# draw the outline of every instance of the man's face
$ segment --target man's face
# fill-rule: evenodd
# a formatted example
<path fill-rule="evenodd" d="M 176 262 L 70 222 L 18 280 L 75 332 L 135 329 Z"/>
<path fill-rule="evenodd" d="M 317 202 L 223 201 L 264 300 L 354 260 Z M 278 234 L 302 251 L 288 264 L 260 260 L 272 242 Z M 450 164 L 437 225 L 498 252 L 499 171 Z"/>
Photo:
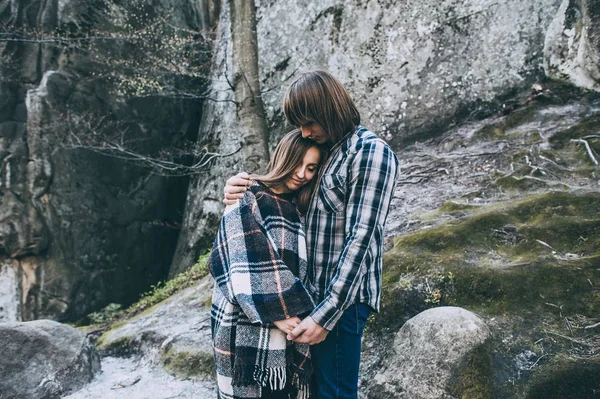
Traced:
<path fill-rule="evenodd" d="M 320 124 L 314 123 L 309 124 L 300 127 L 302 133 L 302 137 L 310 139 L 314 141 L 319 144 L 324 144 L 328 142 L 329 138 Z"/>

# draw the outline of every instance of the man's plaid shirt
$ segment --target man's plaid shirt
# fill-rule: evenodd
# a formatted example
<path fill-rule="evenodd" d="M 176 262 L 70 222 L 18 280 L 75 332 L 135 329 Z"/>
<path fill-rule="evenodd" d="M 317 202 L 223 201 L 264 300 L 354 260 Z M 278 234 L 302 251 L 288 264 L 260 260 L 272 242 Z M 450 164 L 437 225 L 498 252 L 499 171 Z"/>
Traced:
<path fill-rule="evenodd" d="M 380 306 L 384 225 L 393 193 L 398 170 L 398 161 L 392 149 L 382 140 L 361 125 L 331 148 L 330 155 L 320 170 L 318 185 L 306 215 L 308 258 L 309 262 L 308 275 L 309 287 L 319 304 L 310 315 L 316 322 L 328 330 L 332 330 L 345 309 L 353 303 L 366 303 L 378 312 Z"/>

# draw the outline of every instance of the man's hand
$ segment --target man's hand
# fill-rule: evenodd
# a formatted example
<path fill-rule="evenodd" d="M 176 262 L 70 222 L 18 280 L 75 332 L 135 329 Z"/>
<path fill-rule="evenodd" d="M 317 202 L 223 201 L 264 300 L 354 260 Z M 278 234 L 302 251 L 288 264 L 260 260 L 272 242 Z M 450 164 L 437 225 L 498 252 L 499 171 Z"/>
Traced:
<path fill-rule="evenodd" d="M 249 176 L 248 173 L 241 172 L 227 180 L 226 185 L 224 189 L 224 195 L 223 204 L 227 206 L 235 204 L 237 200 L 243 198 L 245 192 L 250 184 Z"/>
<path fill-rule="evenodd" d="M 290 318 L 273 322 L 277 327 L 280 330 L 286 334 L 289 334 L 296 327 L 300 324 L 301 320 L 296 316 Z"/>
<path fill-rule="evenodd" d="M 309 316 L 302 320 L 302 321 L 299 325 L 294 328 L 292 332 L 287 335 L 287 339 L 299 343 L 303 343 L 311 345 L 317 344 L 321 342 L 326 338 L 329 331 L 325 329 L 317 323 Z"/>

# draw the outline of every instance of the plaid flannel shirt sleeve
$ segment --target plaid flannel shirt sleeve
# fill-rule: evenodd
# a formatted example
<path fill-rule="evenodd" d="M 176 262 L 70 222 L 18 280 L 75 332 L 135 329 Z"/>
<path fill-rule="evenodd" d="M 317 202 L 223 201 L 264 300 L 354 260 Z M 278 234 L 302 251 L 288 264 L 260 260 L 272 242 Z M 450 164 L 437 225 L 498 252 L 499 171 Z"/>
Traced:
<path fill-rule="evenodd" d="M 398 160 L 390 147 L 384 141 L 377 139 L 366 140 L 356 154 L 352 162 L 349 175 L 350 183 L 349 201 L 346 206 L 346 239 L 344 248 L 335 269 L 335 273 L 327 290 L 327 295 L 311 314 L 312 318 L 320 325 L 328 330 L 332 330 L 346 308 L 352 304 L 357 295 L 366 267 L 365 258 L 376 229 L 383 229 L 383 225 L 387 216 L 394 189 L 398 166 Z"/>
<path fill-rule="evenodd" d="M 314 308 L 314 302 L 303 284 L 286 266 L 269 238 L 253 195 L 248 193 L 236 208 L 225 214 L 221 222 L 218 239 L 220 244 L 214 247 L 212 255 L 220 260 L 216 263 L 226 264 L 227 276 L 218 287 L 223 290 L 226 297 L 239 306 L 252 323 L 265 324 L 309 312 Z"/>

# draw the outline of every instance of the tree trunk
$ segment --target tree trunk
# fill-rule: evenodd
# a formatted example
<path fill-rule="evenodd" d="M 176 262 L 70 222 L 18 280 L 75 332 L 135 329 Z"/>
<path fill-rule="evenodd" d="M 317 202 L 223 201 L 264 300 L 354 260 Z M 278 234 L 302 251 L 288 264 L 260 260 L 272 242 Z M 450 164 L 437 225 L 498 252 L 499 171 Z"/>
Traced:
<path fill-rule="evenodd" d="M 247 171 L 252 172 L 263 171 L 264 166 L 269 158 L 268 139 L 263 102 L 261 96 L 259 79 L 258 56 L 258 47 L 256 23 L 256 8 L 253 0 L 230 0 L 231 28 L 233 55 L 233 82 L 235 98 L 237 105 L 237 116 L 242 147 L 241 152 L 243 165 Z"/>
<path fill-rule="evenodd" d="M 211 78 L 211 92 L 209 96 L 213 100 L 205 102 L 202 121 L 199 129 L 198 142 L 203 147 L 209 148 L 212 153 L 229 154 L 238 150 L 235 156 L 218 158 L 208 170 L 194 177 L 190 183 L 182 225 L 175 254 L 173 258 L 169 275 L 171 277 L 193 265 L 197 260 L 212 244 L 223 209 L 222 201 L 224 182 L 231 176 L 239 171 L 260 172 L 268 160 L 268 139 L 262 99 L 260 93 L 256 23 L 254 1 L 230 0 L 230 4 L 224 4 L 221 8 L 214 51 Z"/>

